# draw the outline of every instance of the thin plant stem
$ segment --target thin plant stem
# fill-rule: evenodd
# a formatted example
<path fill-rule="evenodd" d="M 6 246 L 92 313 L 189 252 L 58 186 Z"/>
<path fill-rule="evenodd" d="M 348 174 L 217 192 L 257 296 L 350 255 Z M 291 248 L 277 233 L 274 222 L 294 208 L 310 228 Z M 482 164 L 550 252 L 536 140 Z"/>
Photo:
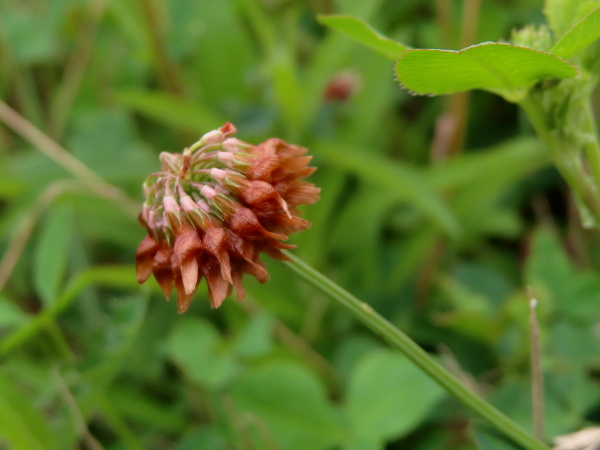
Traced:
<path fill-rule="evenodd" d="M 0 99 L 0 122 L 4 122 L 11 129 L 35 147 L 101 196 L 114 201 L 119 206 L 131 217 L 135 217 L 139 208 L 137 202 L 133 201 L 120 189 L 106 182 L 102 178 L 47 135 L 33 125 Z"/>
<path fill-rule="evenodd" d="M 505 436 L 526 450 L 549 450 L 545 444 L 527 432 L 505 415 L 465 386 L 431 357 L 417 344 L 404 333 L 371 308 L 368 304 L 362 302 L 329 279 L 290 253 L 285 253 L 292 261 L 287 263 L 289 268 L 310 284 L 347 309 L 360 321 L 394 347 L 401 351 L 421 370 L 469 409 L 478 415 Z"/>
<path fill-rule="evenodd" d="M 92 55 L 97 32 L 105 11 L 105 0 L 92 0 L 89 4 L 89 9 L 87 12 L 87 17 L 83 21 L 78 34 L 77 44 L 65 68 L 62 82 L 58 87 L 57 92 L 51 110 L 48 129 L 50 130 L 49 134 L 56 139 L 60 139 L 64 131 L 67 121 L 70 109 L 75 99 Z"/>
<path fill-rule="evenodd" d="M 91 450 L 105 450 L 105 448 L 93 435 L 90 431 L 80 408 L 76 400 L 67 385 L 59 370 L 55 368 L 51 373 L 55 384 L 58 388 L 58 390 L 69 410 L 74 424 L 77 429 L 78 433 L 82 436 L 87 448 Z"/>
<path fill-rule="evenodd" d="M 544 392 L 543 372 L 541 366 L 541 348 L 539 326 L 536 313 L 537 300 L 534 296 L 529 285 L 527 289 L 529 308 L 530 336 L 530 352 L 532 404 L 534 431 L 535 436 L 539 439 L 543 439 L 544 431 Z"/>

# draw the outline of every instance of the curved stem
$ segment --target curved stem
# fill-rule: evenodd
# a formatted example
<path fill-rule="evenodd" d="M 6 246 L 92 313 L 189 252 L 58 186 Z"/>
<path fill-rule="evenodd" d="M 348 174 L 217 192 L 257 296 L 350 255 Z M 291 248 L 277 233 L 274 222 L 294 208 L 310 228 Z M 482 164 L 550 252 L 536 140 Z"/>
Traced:
<path fill-rule="evenodd" d="M 348 310 L 360 321 L 373 331 L 405 354 L 411 361 L 449 393 L 508 438 L 527 450 L 549 450 L 546 445 L 524 430 L 509 418 L 469 389 L 430 356 L 417 344 L 404 333 L 371 308 L 368 304 L 362 302 L 329 279 L 290 253 L 284 252 L 292 260 L 287 265 L 307 282 L 340 304 Z"/>
<path fill-rule="evenodd" d="M 600 153 L 596 142 L 583 147 L 590 167 L 591 175 L 587 173 L 580 159 L 579 147 L 573 151 L 552 133 L 548 125 L 543 109 L 539 102 L 529 96 L 519 103 L 527 115 L 537 135 L 546 145 L 557 168 L 565 179 L 577 197 L 585 206 L 593 218 L 596 226 L 600 223 L 600 204 L 597 191 L 600 184 Z"/>

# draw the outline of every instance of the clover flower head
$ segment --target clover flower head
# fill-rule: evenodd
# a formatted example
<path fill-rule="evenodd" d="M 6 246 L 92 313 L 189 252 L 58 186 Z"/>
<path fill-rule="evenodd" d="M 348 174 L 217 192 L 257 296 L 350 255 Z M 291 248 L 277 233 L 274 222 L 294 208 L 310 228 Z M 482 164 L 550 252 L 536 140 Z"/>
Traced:
<path fill-rule="evenodd" d="M 219 307 L 234 286 L 239 300 L 244 298 L 243 274 L 250 274 L 263 284 L 269 277 L 268 269 L 259 256 L 263 251 L 275 259 L 288 260 L 281 250 L 295 247 L 286 243 L 289 234 L 307 229 L 312 224 L 301 217 L 298 205 L 315 203 L 318 199 L 320 189 L 303 180 L 317 169 L 308 166 L 311 156 L 304 156 L 307 149 L 273 138 L 255 146 L 231 137 L 237 130 L 230 122 L 220 128 L 207 133 L 197 142 L 179 154 L 163 152 L 160 156 L 162 170 L 149 176 L 143 186 L 146 199 L 139 218 L 148 233 L 137 248 L 136 261 L 137 280 L 142 284 L 153 274 L 168 300 L 174 287 L 177 292 L 179 313 L 186 311 L 202 279 L 206 277 L 210 303 L 213 308 Z"/>

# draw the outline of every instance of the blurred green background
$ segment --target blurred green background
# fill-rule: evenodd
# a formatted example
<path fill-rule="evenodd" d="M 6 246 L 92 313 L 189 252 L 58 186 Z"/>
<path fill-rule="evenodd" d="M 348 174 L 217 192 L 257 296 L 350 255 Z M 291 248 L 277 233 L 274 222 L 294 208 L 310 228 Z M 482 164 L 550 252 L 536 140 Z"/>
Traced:
<path fill-rule="evenodd" d="M 159 167 L 158 152 L 179 150 L 229 120 L 238 127 L 238 138 L 255 144 L 274 136 L 309 148 L 319 169 L 311 180 L 323 189 L 320 202 L 304 209 L 313 228 L 292 238 L 296 254 L 383 314 L 438 357 L 446 367 L 523 426 L 531 430 L 527 285 L 537 298 L 546 382 L 546 438 L 570 432 L 600 419 L 599 373 L 600 261 L 597 233 L 583 230 L 568 191 L 516 107 L 484 92 L 445 98 L 411 97 L 395 83 L 392 62 L 319 25 L 316 14 L 355 14 L 389 36 L 413 46 L 458 49 L 478 41 L 507 39 L 513 28 L 544 21 L 539 0 L 329 0 L 218 0 L 0 0 L 0 98 L 27 120 L 0 130 L 0 449 L 418 449 L 512 448 L 479 426 L 461 406 L 335 304 L 300 281 L 279 262 L 268 260 L 271 279 L 265 286 L 247 279 L 249 298 L 240 303 L 230 299 L 218 310 L 210 310 L 203 285 L 187 314 L 178 317 L 176 304 L 165 302 L 154 280 L 138 287 L 133 263 L 136 248 L 145 232 L 136 221 L 144 178 Z M 66 155 L 45 139 L 33 145 L 21 136 L 32 125 L 69 151 Z M 70 154 L 88 167 L 65 170 Z M 1 123 L 16 118 L 3 108 Z"/>

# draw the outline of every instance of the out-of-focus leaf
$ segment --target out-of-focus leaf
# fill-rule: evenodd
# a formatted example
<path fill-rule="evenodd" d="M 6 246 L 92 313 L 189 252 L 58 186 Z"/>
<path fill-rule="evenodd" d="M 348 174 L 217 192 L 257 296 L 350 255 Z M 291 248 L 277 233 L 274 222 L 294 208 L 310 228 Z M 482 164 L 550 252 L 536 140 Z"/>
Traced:
<path fill-rule="evenodd" d="M 210 130 L 217 129 L 227 121 L 215 114 L 214 110 L 192 102 L 161 92 L 126 90 L 121 90 L 116 94 L 116 98 L 119 103 L 140 113 L 169 126 L 175 127 L 192 132 L 199 133 L 199 137 Z"/>
<path fill-rule="evenodd" d="M 561 38 L 566 32 L 572 28 L 578 17 L 578 11 L 585 2 L 581 0 L 545 0 L 544 5 L 544 12 L 552 30 L 556 38 Z"/>
<path fill-rule="evenodd" d="M 330 239 L 330 244 L 333 250 L 340 254 L 345 254 L 347 259 L 346 272 L 349 281 L 365 287 L 382 282 L 386 274 L 382 273 L 382 269 L 378 261 L 381 255 L 381 231 L 384 226 L 384 222 L 390 210 L 398 202 L 394 197 L 387 195 L 386 191 L 369 183 L 357 190 L 353 197 L 353 201 L 340 213 L 338 221 Z M 354 255 L 362 255 L 355 259 Z M 348 245 L 349 241 L 353 245 Z"/>
<path fill-rule="evenodd" d="M 482 89 L 501 95 L 509 101 L 519 101 L 526 95 L 527 89 L 536 82 L 546 79 L 562 79 L 575 77 L 578 73 L 576 68 L 567 62 L 551 54 L 509 44 L 489 42 L 471 46 L 459 51 L 432 49 L 421 49 L 407 50 L 396 62 L 396 74 L 398 80 L 404 88 L 416 94 L 425 95 L 435 95 L 448 94 L 475 89 Z"/>
<path fill-rule="evenodd" d="M 98 327 L 85 336 L 87 341 L 81 344 L 86 347 L 86 380 L 99 392 L 103 393 L 101 388 L 108 387 L 114 378 L 127 364 L 127 354 L 144 318 L 147 304 L 147 296 L 140 294 L 133 296 L 113 299 L 109 305 L 110 321 L 110 327 Z"/>
<path fill-rule="evenodd" d="M 432 166 L 428 173 L 429 178 L 437 189 L 454 189 L 464 187 L 471 189 L 483 189 L 488 182 L 495 186 L 506 183 L 513 183 L 517 179 L 524 176 L 530 172 L 547 166 L 550 162 L 548 151 L 538 139 L 526 137 L 503 142 L 499 145 L 464 154 L 459 158 L 450 159 L 443 164 Z M 505 169 L 500 171 L 497 167 L 502 167 Z"/>
<path fill-rule="evenodd" d="M 516 401 L 516 399 L 531 398 L 531 387 L 529 378 L 508 377 L 488 398 L 490 402 L 519 425 L 526 430 L 533 430 L 531 403 L 524 401 Z M 544 429 L 546 438 L 562 434 L 578 424 L 580 419 L 574 411 L 568 397 L 564 397 L 560 392 L 568 392 L 572 386 L 563 386 L 564 391 L 555 389 L 554 380 L 551 380 L 552 374 L 548 373 L 548 381 L 545 386 L 544 397 Z"/>
<path fill-rule="evenodd" d="M 471 429 L 479 449 L 482 450 L 519 450 L 519 448 L 505 439 L 487 426 L 478 422 L 472 424 Z"/>
<path fill-rule="evenodd" d="M 342 434 L 332 406 L 328 402 L 324 388 L 318 379 L 304 367 L 299 364 L 278 362 L 247 371 L 234 385 L 232 395 L 236 406 L 240 413 L 254 415 L 262 427 L 266 427 L 275 438 L 280 448 L 287 449 L 309 450 L 328 449 L 339 446 Z"/>
<path fill-rule="evenodd" d="M 122 109 L 102 109 L 83 112 L 76 116 L 73 125 L 73 130 L 68 140 L 67 145 L 74 155 L 104 178 L 113 182 L 118 181 L 134 182 L 139 187 L 140 180 L 156 169 L 157 159 L 150 149 L 138 141 L 133 119 Z"/>
<path fill-rule="evenodd" d="M 443 390 L 400 353 L 389 350 L 380 350 L 369 355 L 362 359 L 355 369 L 350 380 L 345 409 L 353 440 L 383 443 L 387 440 L 405 435 L 425 419 L 429 411 L 444 395 Z"/>
<path fill-rule="evenodd" d="M 383 36 L 359 18 L 341 15 L 318 15 L 319 22 L 335 30 L 343 33 L 360 43 L 384 55 L 388 58 L 394 60 L 398 58 L 401 54 L 410 47 Z"/>
<path fill-rule="evenodd" d="M 220 429 L 215 426 L 206 426 L 188 433 L 181 438 L 174 450 L 197 450 L 201 449 L 222 450 L 226 450 L 231 449 L 231 442 L 227 442 Z"/>
<path fill-rule="evenodd" d="M 569 58 L 581 51 L 600 37 L 600 5 L 589 13 L 562 36 L 552 49 L 551 53 L 563 58 Z"/>
<path fill-rule="evenodd" d="M 37 292 L 46 306 L 51 305 L 55 300 L 65 275 L 70 240 L 70 236 L 73 231 L 72 209 L 67 205 L 57 205 L 49 212 L 47 217 L 40 225 L 40 233 L 36 248 L 34 263 L 34 284 Z"/>
<path fill-rule="evenodd" d="M 445 232 L 455 237 L 461 234 L 460 226 L 453 214 L 435 191 L 419 169 L 401 163 L 389 161 L 377 155 L 359 151 L 340 144 L 319 143 L 317 148 L 320 156 L 325 158 L 335 166 L 349 171 L 370 182 L 377 184 L 386 190 L 388 194 L 399 200 L 407 200 L 417 209 L 425 214 Z"/>
<path fill-rule="evenodd" d="M 168 356 L 173 359 L 188 376 L 201 385 L 210 389 L 217 389 L 227 384 L 237 370 L 237 365 L 231 353 L 220 347 L 221 339 L 219 332 L 210 322 L 202 319 L 190 317 L 178 322 L 165 344 L 165 350 Z"/>
<path fill-rule="evenodd" d="M 546 228 L 540 228 L 534 235 L 531 245 L 531 253 L 526 266 L 526 277 L 527 281 L 532 287 L 535 295 L 545 299 L 559 297 L 565 294 L 565 284 L 564 280 L 571 280 L 573 276 L 573 269 L 571 264 L 560 244 L 555 234 L 550 230 Z"/>
<path fill-rule="evenodd" d="M 128 386 L 119 386 L 117 385 L 110 388 L 106 394 L 107 400 L 114 404 L 116 410 L 124 417 L 133 420 L 157 431 L 179 434 L 188 427 L 183 408 L 173 407 L 169 409 L 169 414 L 165 414 L 163 408 L 157 404 L 155 398 Z"/>
<path fill-rule="evenodd" d="M 137 288 L 138 286 L 135 276 L 135 268 L 132 266 L 110 266 L 108 267 L 94 267 L 78 274 L 75 279 L 71 281 L 54 303 L 40 313 L 34 316 L 25 324 L 15 330 L 0 341 L 0 356 L 9 352 L 33 336 L 51 320 L 52 320 L 73 302 L 78 294 L 92 283 L 97 283 L 105 286 L 121 288 Z"/>
<path fill-rule="evenodd" d="M 14 383 L 3 375 L 0 374 L 0 416 L 0 444 L 6 439 L 9 444 L 9 448 L 17 450 L 45 450 L 53 447 L 53 435 L 48 428 L 46 420 L 35 406 L 31 402 L 31 398 L 24 395 Z"/>
<path fill-rule="evenodd" d="M 239 2 L 229 0 L 216 2 L 191 2 L 179 1 L 179 10 L 186 8 L 188 12 L 179 23 L 189 28 L 180 34 L 182 42 L 186 42 L 195 34 L 194 29 L 201 28 L 202 32 L 196 45 L 190 49 L 190 65 L 194 78 L 189 81 L 188 85 L 200 94 L 198 98 L 214 117 L 214 110 L 231 101 L 235 106 L 240 102 L 247 101 L 252 90 L 249 73 L 255 65 L 256 54 L 253 37 L 249 32 L 243 17 L 239 15 Z M 207 128 L 208 122 L 201 124 L 203 133 L 222 125 L 225 121 L 217 120 L 222 123 Z M 175 3 L 170 1 L 168 5 Z"/>
<path fill-rule="evenodd" d="M 56 34 L 58 23 L 64 13 L 65 1 L 60 0 L 45 5 L 41 8 L 16 8 L 4 7 L 3 12 L 0 16 L 0 23 L 4 29 L 12 51 L 20 63 L 27 64 L 46 62 L 57 56 L 59 48 L 59 41 Z"/>
<path fill-rule="evenodd" d="M 272 332 L 272 318 L 269 314 L 263 313 L 250 319 L 236 340 L 235 348 L 235 352 L 241 356 L 248 357 L 257 357 L 266 353 L 273 347 Z"/>
<path fill-rule="evenodd" d="M 0 331 L 6 330 L 19 325 L 27 321 L 27 315 L 16 306 L 8 299 L 0 295 Z"/>

